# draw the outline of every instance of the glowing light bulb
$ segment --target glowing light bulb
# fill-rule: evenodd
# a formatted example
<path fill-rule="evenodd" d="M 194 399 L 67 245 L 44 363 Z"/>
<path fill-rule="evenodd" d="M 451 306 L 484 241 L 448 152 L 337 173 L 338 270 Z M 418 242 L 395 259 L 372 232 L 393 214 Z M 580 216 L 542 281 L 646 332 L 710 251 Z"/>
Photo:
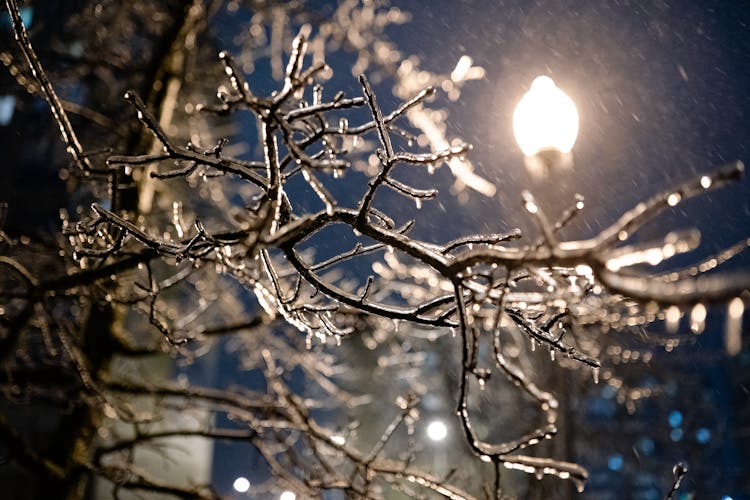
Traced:
<path fill-rule="evenodd" d="M 250 483 L 248 479 L 244 477 L 239 477 L 234 480 L 233 487 L 237 492 L 243 493 L 248 491 L 250 487 Z"/>
<path fill-rule="evenodd" d="M 434 441 L 441 441 L 447 436 L 448 430 L 444 423 L 440 421 L 433 421 L 428 425 L 427 430 L 427 434 L 430 439 Z"/>
<path fill-rule="evenodd" d="M 552 79 L 546 76 L 539 76 L 533 81 L 530 89 L 519 102 L 513 114 L 513 129 L 518 145 L 527 158 L 535 158 L 550 167 L 554 163 L 566 160 L 570 163 L 569 155 L 576 141 L 579 128 L 579 117 L 575 104 L 562 90 L 557 87 Z"/>

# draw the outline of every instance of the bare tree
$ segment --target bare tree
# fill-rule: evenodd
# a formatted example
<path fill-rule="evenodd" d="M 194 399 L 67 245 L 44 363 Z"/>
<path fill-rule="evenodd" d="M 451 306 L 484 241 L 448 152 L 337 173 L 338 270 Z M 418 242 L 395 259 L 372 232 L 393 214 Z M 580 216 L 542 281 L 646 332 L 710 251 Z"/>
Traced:
<path fill-rule="evenodd" d="M 708 304 L 729 304 L 728 336 L 738 339 L 750 275 L 713 273 L 713 269 L 748 248 L 748 238 L 704 260 L 662 275 L 635 270 L 638 264 L 660 262 L 695 249 L 699 242 L 697 231 L 670 231 L 657 241 L 633 243 L 637 229 L 669 208 L 740 178 L 744 165 L 733 162 L 668 191 L 651 195 L 601 232 L 585 240 L 566 240 L 565 225 L 584 209 L 583 197 L 574 198 L 565 213 L 547 216 L 529 191 L 520 192 L 520 202 L 537 224 L 538 232 L 500 227 L 496 233 L 466 235 L 447 242 L 422 241 L 412 235 L 420 219 L 406 220 L 393 206 L 394 194 L 418 206 L 438 197 L 429 176 L 446 163 L 460 186 L 491 194 L 495 188 L 470 170 L 470 144 L 449 141 L 442 115 L 429 108 L 436 92 L 425 84 L 450 80 L 455 89 L 482 69 L 471 66 L 452 78 L 421 71 L 382 36 L 383 26 L 407 19 L 398 9 L 377 7 L 371 2 L 342 2 L 329 22 L 316 19 L 296 4 L 249 2 L 254 11 L 240 57 L 221 50 L 216 68 L 205 73 L 216 79 L 217 95 L 196 106 L 177 97 L 194 80 L 195 43 L 220 3 L 195 1 L 184 10 L 152 83 L 158 81 L 161 99 L 131 90 L 123 93 L 140 128 L 125 141 L 109 138 L 114 150 L 102 154 L 86 146 L 69 117 L 74 107 L 61 100 L 24 27 L 16 0 L 6 0 L 29 90 L 45 97 L 70 159 L 69 174 L 100 196 L 90 206 L 62 215 L 60 234 L 43 242 L 1 233 L 3 390 L 8 399 L 72 405 L 81 415 L 63 456 L 48 455 L 31 445 L 5 416 L 0 425 L 12 461 L 65 487 L 68 498 L 82 497 L 96 476 L 116 495 L 126 490 L 191 498 L 218 498 L 211 485 L 170 480 L 139 465 L 139 449 L 189 437 L 246 442 L 262 456 L 269 480 L 257 487 L 257 494 L 287 490 L 307 499 L 337 489 L 354 498 L 385 497 L 393 490 L 417 497 L 440 495 L 450 498 L 503 497 L 503 468 L 572 482 L 581 492 L 588 472 L 543 446 L 557 434 L 558 399 L 533 378 L 531 350 L 549 350 L 550 362 L 589 370 L 598 383 L 603 329 L 630 330 L 662 320 L 673 326 L 687 313 L 693 328 L 702 330 Z M 437 383 L 419 368 L 428 349 L 448 350 L 445 358 L 456 361 L 454 407 L 467 452 L 459 471 L 434 468 L 414 430 L 420 421 L 421 401 Z M 237 352 L 247 370 L 257 370 L 263 381 L 259 390 L 202 387 L 144 373 L 149 365 L 131 361 L 162 353 L 188 363 L 214 349 L 229 334 L 239 337 Z M 483 417 L 480 390 L 510 384 L 536 409 L 534 421 L 514 425 L 515 438 L 502 440 L 477 432 L 475 422 Z M 325 62 L 327 51 L 340 47 L 356 54 L 357 91 L 349 94 L 326 87 L 333 71 Z M 373 354 L 379 367 L 395 370 L 388 400 L 372 401 L 355 370 Z M 232 151 L 220 125 L 236 119 L 258 131 L 259 154 Z M 275 90 L 262 94 L 246 76 L 261 53 L 281 81 Z M 400 104 L 381 108 L 370 77 L 393 78 Z M 213 425 L 217 414 L 229 415 L 238 426 L 230 430 Z M 470 478 L 490 466 L 493 479 L 480 484 Z M 287 49 L 288 24 L 301 27 Z M 304 388 L 292 383 L 295 372 L 304 374 Z M 385 416 L 373 421 L 362 415 L 373 410 Z M 101 123 L 103 115 L 77 110 Z M 685 472 L 679 468 L 671 495 Z"/>

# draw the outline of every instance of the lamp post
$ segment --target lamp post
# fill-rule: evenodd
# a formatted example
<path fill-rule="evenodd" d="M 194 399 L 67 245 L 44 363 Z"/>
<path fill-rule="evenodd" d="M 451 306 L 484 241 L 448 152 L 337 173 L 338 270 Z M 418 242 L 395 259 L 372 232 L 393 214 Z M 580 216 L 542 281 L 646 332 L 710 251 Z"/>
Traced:
<path fill-rule="evenodd" d="M 525 157 L 525 165 L 532 178 L 542 180 L 551 170 L 570 167 L 573 163 L 572 150 L 577 138 L 579 127 L 579 116 L 575 105 L 571 98 L 555 85 L 554 81 L 547 76 L 539 76 L 534 79 L 528 92 L 521 99 L 513 112 L 513 128 L 516 140 Z M 559 456 L 570 456 L 572 449 L 571 409 L 569 389 L 573 381 L 569 373 L 554 374 L 547 372 L 547 382 L 557 396 L 558 405 L 558 439 L 554 441 L 555 454 Z M 574 495 L 571 485 L 560 492 L 560 498 L 569 499 Z"/>
<path fill-rule="evenodd" d="M 579 119 L 575 104 L 562 90 L 557 87 L 552 79 L 546 76 L 539 76 L 533 81 L 530 89 L 517 104 L 513 116 L 513 129 L 518 144 L 525 156 L 525 164 L 533 177 L 543 177 L 551 168 L 572 166 L 572 149 L 578 135 Z"/>

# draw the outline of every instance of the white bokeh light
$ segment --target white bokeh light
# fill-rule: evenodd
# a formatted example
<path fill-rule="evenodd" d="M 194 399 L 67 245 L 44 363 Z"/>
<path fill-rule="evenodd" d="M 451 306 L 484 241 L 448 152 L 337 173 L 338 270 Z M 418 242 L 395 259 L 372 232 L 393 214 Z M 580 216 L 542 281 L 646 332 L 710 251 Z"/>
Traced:
<path fill-rule="evenodd" d="M 433 421 L 428 425 L 427 430 L 427 434 L 430 439 L 434 441 L 441 441 L 447 436 L 448 430 L 444 423 L 440 421 Z"/>
<path fill-rule="evenodd" d="M 279 500 L 296 500 L 296 495 L 294 492 L 290 491 L 286 491 L 282 492 L 279 498 Z"/>
<path fill-rule="evenodd" d="M 243 493 L 248 491 L 250 487 L 250 483 L 248 479 L 244 477 L 239 477 L 234 480 L 233 487 L 237 492 Z"/>
<path fill-rule="evenodd" d="M 522 98 L 517 105 L 513 115 L 513 128 L 516 139 L 524 155 L 531 157 L 545 151 L 556 151 L 563 154 L 569 153 L 572 149 L 578 135 L 579 119 L 576 107 L 572 100 L 561 90 L 557 87 L 552 79 L 546 76 L 539 76 L 533 81 L 530 89 Z"/>

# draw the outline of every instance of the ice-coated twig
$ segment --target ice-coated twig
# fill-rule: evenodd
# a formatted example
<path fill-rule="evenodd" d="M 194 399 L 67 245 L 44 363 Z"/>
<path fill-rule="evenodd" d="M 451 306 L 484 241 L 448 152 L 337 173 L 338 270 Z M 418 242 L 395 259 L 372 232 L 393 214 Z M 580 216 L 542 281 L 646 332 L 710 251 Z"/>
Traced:
<path fill-rule="evenodd" d="M 112 155 L 107 160 L 108 165 L 122 165 L 139 166 L 159 161 L 172 159 L 187 161 L 189 165 L 177 173 L 165 174 L 169 177 L 180 175 L 188 175 L 193 169 L 192 164 L 210 166 L 220 171 L 235 174 L 263 189 L 267 189 L 267 180 L 252 170 L 261 164 L 250 163 L 199 152 L 190 147 L 186 148 L 178 147 L 165 133 L 159 125 L 157 120 L 146 107 L 142 100 L 132 90 L 125 93 L 125 97 L 136 109 L 138 118 L 162 144 L 164 152 L 145 155 L 130 156 L 120 155 Z M 159 174 L 153 173 L 152 177 L 159 177 Z"/>
<path fill-rule="evenodd" d="M 245 103 L 253 108 L 258 105 L 258 100 L 253 94 L 248 83 L 245 78 L 242 72 L 237 66 L 231 55 L 226 51 L 221 51 L 219 54 L 219 58 L 225 66 L 225 71 L 233 87 L 240 95 Z"/>
<path fill-rule="evenodd" d="M 665 500 L 671 500 L 679 488 L 683 478 L 686 474 L 688 470 L 687 465 L 683 462 L 678 462 L 673 468 L 673 482 L 670 489 L 665 496 Z"/>
<path fill-rule="evenodd" d="M 503 242 L 521 239 L 522 234 L 520 229 L 515 229 L 508 233 L 496 233 L 483 235 L 481 234 L 474 235 L 458 238 L 446 244 L 442 252 L 446 254 L 459 247 L 467 245 L 482 244 L 491 245 Z"/>
<path fill-rule="evenodd" d="M 399 162 L 415 164 L 433 165 L 441 161 L 464 155 L 473 148 L 470 144 L 463 143 L 445 150 L 434 153 L 417 154 L 405 153 L 401 152 L 394 155 L 392 160 Z"/>
<path fill-rule="evenodd" d="M 531 321 L 518 311 L 506 306 L 505 311 L 508 315 L 521 330 L 539 343 L 548 345 L 550 348 L 561 352 L 564 356 L 569 357 L 594 368 L 600 368 L 600 362 L 596 359 L 579 352 L 574 348 L 563 343 L 560 338 L 553 338 L 549 333 L 538 327 Z"/>
<path fill-rule="evenodd" d="M 66 112 L 34 50 L 20 14 L 17 0 L 5 0 L 6 6 L 11 18 L 14 36 L 31 69 L 32 75 L 38 82 L 49 105 L 54 119 L 59 129 L 63 141 L 66 145 L 68 153 L 78 167 L 84 171 L 89 171 L 93 168 L 87 155 L 84 154 L 83 148 L 69 120 Z"/>
<path fill-rule="evenodd" d="M 640 203 L 635 207 L 621 216 L 619 220 L 592 239 L 578 242 L 568 242 L 560 244 L 561 250 L 589 249 L 603 249 L 630 235 L 646 222 L 662 211 L 679 203 L 684 200 L 701 194 L 709 190 L 716 189 L 738 179 L 744 173 L 744 163 L 737 161 L 724 165 L 708 175 L 703 175 L 693 180 L 683 184 L 676 189 L 662 193 Z"/>

